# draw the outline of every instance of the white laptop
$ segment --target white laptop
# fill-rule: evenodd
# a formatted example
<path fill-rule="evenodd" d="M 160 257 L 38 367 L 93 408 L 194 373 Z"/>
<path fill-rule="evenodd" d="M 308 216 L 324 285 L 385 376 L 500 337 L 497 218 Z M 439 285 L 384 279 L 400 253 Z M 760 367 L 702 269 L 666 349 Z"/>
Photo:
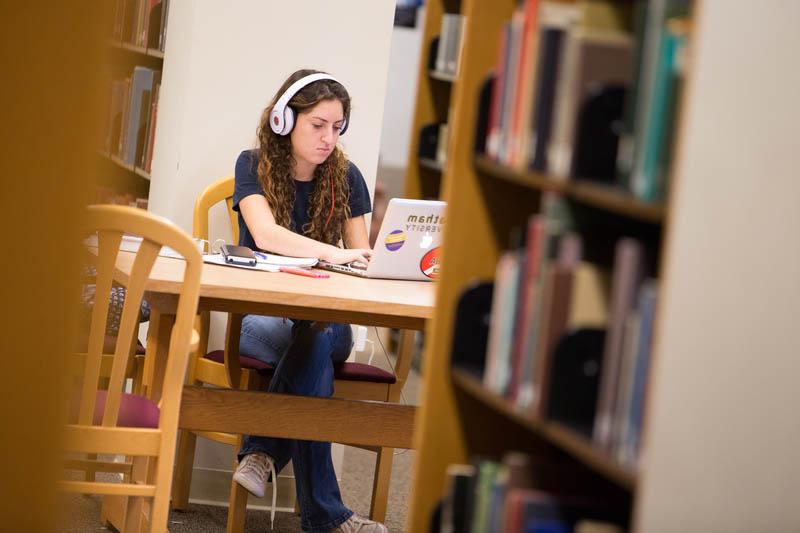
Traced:
<path fill-rule="evenodd" d="M 335 265 L 321 260 L 316 267 L 333 271 L 370 278 L 431 281 L 438 278 L 440 267 L 439 255 L 445 218 L 445 202 L 394 198 L 390 200 L 376 240 L 371 260 L 366 267 L 357 263 L 346 265 Z"/>

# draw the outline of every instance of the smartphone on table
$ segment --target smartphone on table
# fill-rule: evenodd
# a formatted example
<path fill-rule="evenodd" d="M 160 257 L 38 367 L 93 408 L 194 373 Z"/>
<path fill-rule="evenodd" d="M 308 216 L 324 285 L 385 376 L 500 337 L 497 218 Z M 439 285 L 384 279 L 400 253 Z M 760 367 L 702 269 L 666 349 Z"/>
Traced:
<path fill-rule="evenodd" d="M 221 252 L 225 262 L 231 264 L 249 266 L 255 266 L 257 261 L 252 249 L 248 247 L 244 246 L 226 244 L 221 246 L 220 251 Z"/>

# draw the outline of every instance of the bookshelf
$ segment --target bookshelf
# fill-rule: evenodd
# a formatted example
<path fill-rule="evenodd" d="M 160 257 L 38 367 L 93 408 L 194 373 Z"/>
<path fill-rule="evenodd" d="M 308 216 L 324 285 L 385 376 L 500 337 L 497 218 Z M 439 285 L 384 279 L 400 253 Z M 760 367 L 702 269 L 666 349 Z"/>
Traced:
<path fill-rule="evenodd" d="M 414 130 L 434 121 L 448 121 L 451 132 L 446 163 L 440 172 L 432 173 L 429 162 L 417 157 L 417 139 L 413 139 L 405 194 L 420 198 L 440 185 L 440 198 L 448 202 L 448 225 L 444 234 L 443 277 L 439 283 L 437 315 L 427 328 L 422 374 L 425 400 L 419 411 L 414 445 L 418 451 L 407 531 L 425 531 L 436 504 L 442 499 L 445 483 L 445 470 L 449 464 L 468 462 L 476 456 L 499 458 L 505 451 L 520 450 L 531 454 L 533 470 L 540 473 L 535 488 L 558 492 L 567 478 L 570 491 L 614 508 L 626 523 L 633 522 L 640 476 L 638 471 L 617 459 L 583 435 L 562 424 L 515 408 L 506 398 L 487 389 L 481 380 L 451 365 L 452 332 L 456 306 L 464 288 L 476 280 L 493 280 L 502 253 L 509 248 L 509 234 L 524 226 L 529 216 L 544 209 L 545 193 L 557 193 L 581 220 L 579 229 L 588 228 L 585 240 L 616 239 L 632 233 L 654 251 L 654 272 L 658 273 L 670 218 L 669 199 L 645 202 L 622 188 L 587 180 L 567 179 L 549 173 L 505 165 L 475 150 L 476 126 L 479 118 L 480 94 L 498 59 L 498 35 L 512 18 L 519 2 L 508 0 L 499 3 L 466 0 L 458 6 L 465 19 L 459 76 L 447 85 L 429 71 L 423 54 Z M 428 4 L 424 42 L 429 43 L 443 11 L 452 7 L 435 1 Z M 564 0 L 560 4 L 578 3 Z"/>
<path fill-rule="evenodd" d="M 422 404 L 418 413 L 415 446 L 417 451 L 407 531 L 427 531 L 433 510 L 444 494 L 446 466 L 470 461 L 475 455 L 498 457 L 504 451 L 521 450 L 532 455 L 534 469 L 544 473 L 538 484 L 549 490 L 548 474 L 570 480 L 587 495 L 611 500 L 628 518 L 629 528 L 638 531 L 794 530 L 800 525 L 800 513 L 789 494 L 796 494 L 798 474 L 794 457 L 800 433 L 775 406 L 791 403 L 792 380 L 775 369 L 796 364 L 797 338 L 782 329 L 796 317 L 797 298 L 786 293 L 786 285 L 800 261 L 797 247 L 790 251 L 779 240 L 780 228 L 798 227 L 795 151 L 765 146 L 757 141 L 767 131 L 776 139 L 793 129 L 797 107 L 793 96 L 800 86 L 800 78 L 792 75 L 770 84 L 768 69 L 787 69 L 798 38 L 787 19 L 800 13 L 799 9 L 753 11 L 743 2 L 705 0 L 693 3 L 690 57 L 679 106 L 669 195 L 661 202 L 644 202 L 625 191 L 586 181 L 560 179 L 545 172 L 509 168 L 474 150 L 479 91 L 497 59 L 497 36 L 517 5 L 512 0 L 496 3 L 464 0 L 460 8 L 466 19 L 460 72 L 450 95 L 451 136 L 440 196 L 448 203 L 448 225 L 444 233 L 442 277 L 438 286 L 436 318 L 428 325 L 423 358 Z M 646 450 L 636 471 L 618 462 L 586 438 L 553 421 L 519 411 L 468 372 L 451 366 L 452 331 L 458 297 L 473 280 L 493 280 L 511 229 L 542 208 L 542 192 L 557 192 L 567 203 L 601 225 L 630 228 L 655 249 L 659 290 L 643 435 Z M 430 81 L 421 77 L 420 100 L 429 105 Z M 747 222 L 735 223 L 741 205 L 753 210 Z M 757 176 L 770 176 L 770 188 L 762 187 Z M 752 32 L 746 43 L 736 40 L 746 32 Z M 747 60 L 729 62 L 746 52 Z"/>
<path fill-rule="evenodd" d="M 169 6 L 168 0 L 151 1 L 143 0 L 116 0 L 113 11 L 114 17 L 109 30 L 106 81 L 105 120 L 97 153 L 101 160 L 103 170 L 96 201 L 107 203 L 118 203 L 147 208 L 151 177 L 150 170 L 153 155 L 158 95 L 164 62 L 164 48 L 166 37 L 166 17 Z M 139 109 L 138 116 L 131 116 L 130 108 Z M 147 81 L 140 77 L 145 70 Z"/>
<path fill-rule="evenodd" d="M 433 62 L 435 48 L 438 46 L 444 15 L 448 13 L 456 14 L 460 13 L 462 3 L 458 0 L 431 0 L 425 4 L 425 14 L 419 65 L 418 83 L 414 114 L 411 129 L 412 135 L 403 195 L 407 198 L 416 198 L 439 199 L 442 193 L 442 185 L 451 173 L 448 167 L 432 157 L 426 158 L 419 155 L 422 128 L 428 124 L 448 123 L 448 114 L 451 107 L 451 96 L 455 86 L 459 83 L 458 76 L 437 70 Z"/>

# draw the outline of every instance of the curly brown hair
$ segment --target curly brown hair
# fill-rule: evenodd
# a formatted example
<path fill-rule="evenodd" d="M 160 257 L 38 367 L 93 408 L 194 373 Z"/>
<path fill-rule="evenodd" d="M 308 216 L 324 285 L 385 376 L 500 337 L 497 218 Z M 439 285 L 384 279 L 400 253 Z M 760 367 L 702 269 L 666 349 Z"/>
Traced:
<path fill-rule="evenodd" d="M 277 224 L 288 229 L 299 232 L 308 237 L 329 244 L 337 245 L 342 238 L 345 221 L 350 217 L 349 200 L 349 186 L 347 178 L 348 160 L 340 147 L 336 146 L 328 158 L 315 169 L 313 178 L 315 185 L 309 200 L 309 222 L 304 228 L 293 228 L 291 213 L 295 198 L 294 169 L 296 162 L 293 156 L 290 135 L 282 136 L 273 132 L 270 126 L 270 113 L 279 98 L 292 83 L 304 77 L 321 71 L 303 69 L 295 72 L 285 81 L 262 114 L 257 132 L 259 149 L 258 178 Z M 350 98 L 345 88 L 338 82 L 331 80 L 320 80 L 307 85 L 292 97 L 288 104 L 295 112 L 295 116 L 309 111 L 320 102 L 326 100 L 338 100 L 342 105 L 345 120 L 349 120 L 350 110 Z M 333 188 L 335 203 L 331 215 L 331 181 Z"/>

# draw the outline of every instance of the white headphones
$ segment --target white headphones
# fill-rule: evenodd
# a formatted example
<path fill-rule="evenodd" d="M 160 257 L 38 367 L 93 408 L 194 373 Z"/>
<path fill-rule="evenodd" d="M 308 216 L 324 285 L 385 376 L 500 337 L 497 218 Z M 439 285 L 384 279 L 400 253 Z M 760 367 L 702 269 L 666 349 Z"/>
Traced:
<path fill-rule="evenodd" d="M 321 80 L 331 80 L 341 84 L 338 80 L 331 76 L 323 73 L 316 73 L 304 77 L 298 80 L 288 87 L 286 91 L 280 96 L 270 113 L 270 125 L 273 132 L 282 136 L 288 135 L 292 131 L 295 121 L 295 116 L 294 111 L 287 105 L 294 95 L 306 86 L 314 82 Z M 340 135 L 344 134 L 348 125 L 347 119 L 345 117 L 339 131 Z"/>

